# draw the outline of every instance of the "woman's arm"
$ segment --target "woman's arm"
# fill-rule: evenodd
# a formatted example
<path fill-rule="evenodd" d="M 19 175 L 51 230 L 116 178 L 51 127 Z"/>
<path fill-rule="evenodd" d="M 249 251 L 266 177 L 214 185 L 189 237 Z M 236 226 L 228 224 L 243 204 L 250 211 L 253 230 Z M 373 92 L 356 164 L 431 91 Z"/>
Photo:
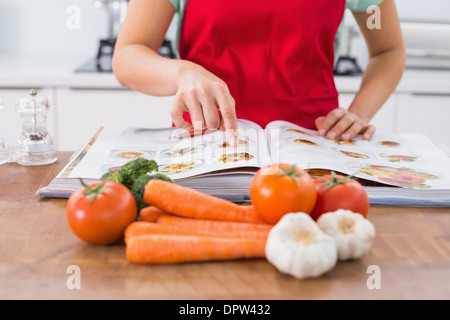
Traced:
<path fill-rule="evenodd" d="M 325 135 L 331 139 L 339 137 L 344 140 L 349 140 L 361 132 L 364 139 L 371 139 L 376 129 L 368 123 L 394 91 L 402 76 L 405 64 L 405 49 L 399 21 L 394 0 L 384 0 L 379 6 L 381 13 L 381 29 L 371 29 L 367 28 L 367 22 L 371 14 L 364 12 L 355 12 L 354 16 L 366 41 L 369 55 L 369 62 L 364 72 L 360 88 L 348 110 L 341 108 L 333 110 L 325 117 L 318 118 L 316 124 L 320 135 Z"/>
<path fill-rule="evenodd" d="M 174 8 L 168 0 L 159 1 L 132 0 L 129 4 L 126 18 L 122 25 L 121 30 L 116 43 L 112 63 L 112 69 L 118 81 L 123 85 L 144 93 L 157 96 L 172 95 L 176 94 L 176 84 L 177 74 L 180 67 L 177 62 L 161 56 L 157 53 L 163 41 L 174 14 Z"/>
<path fill-rule="evenodd" d="M 121 84 L 130 88 L 150 95 L 161 96 L 175 95 L 174 104 L 170 112 L 174 124 L 178 127 L 184 127 L 191 126 L 182 117 L 184 111 L 188 111 L 195 128 L 199 130 L 203 128 L 216 129 L 222 126 L 226 129 L 229 143 L 235 146 L 237 123 L 234 102 L 225 83 L 220 79 L 202 67 L 186 60 L 178 60 L 162 57 L 158 52 L 174 15 L 175 10 L 169 0 L 132 0 L 129 5 L 126 18 L 123 24 L 115 47 L 112 64 L 113 71 L 117 79 Z M 223 116 L 219 117 L 218 109 Z"/>

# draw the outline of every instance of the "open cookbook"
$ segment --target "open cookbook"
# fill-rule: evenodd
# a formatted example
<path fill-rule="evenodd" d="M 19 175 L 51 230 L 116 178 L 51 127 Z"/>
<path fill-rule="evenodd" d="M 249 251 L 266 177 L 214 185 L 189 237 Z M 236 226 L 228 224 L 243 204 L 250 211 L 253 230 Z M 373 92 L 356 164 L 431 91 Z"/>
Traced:
<path fill-rule="evenodd" d="M 249 185 L 254 174 L 259 168 L 275 163 L 295 164 L 299 167 L 307 170 L 314 176 L 332 171 L 355 176 L 366 188 L 372 205 L 431 206 L 450 206 L 450 158 L 423 135 L 410 133 L 391 135 L 376 134 L 371 140 L 367 141 L 358 137 L 350 141 L 332 140 L 318 136 L 317 131 L 306 129 L 285 121 L 275 121 L 268 124 L 264 129 L 251 121 L 239 120 L 239 141 L 237 146 L 231 148 L 226 141 L 226 133 L 218 130 L 198 131 L 173 128 L 158 129 L 130 127 L 125 128 L 113 127 L 102 127 L 84 148 L 74 155 L 67 165 L 50 184 L 39 191 L 42 197 L 69 197 L 72 192 L 80 187 L 80 177 L 86 182 L 97 180 L 108 171 L 116 170 L 128 161 L 141 157 L 155 160 L 159 167 L 159 171 L 168 175 L 178 183 L 203 192 L 238 202 L 249 201 Z"/>

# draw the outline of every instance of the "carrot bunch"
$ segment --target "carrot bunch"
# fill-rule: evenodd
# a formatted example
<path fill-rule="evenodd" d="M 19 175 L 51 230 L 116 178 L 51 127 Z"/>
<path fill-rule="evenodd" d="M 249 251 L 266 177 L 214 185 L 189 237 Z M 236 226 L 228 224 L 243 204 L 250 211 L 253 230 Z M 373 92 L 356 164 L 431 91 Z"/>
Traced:
<path fill-rule="evenodd" d="M 253 206 L 245 206 L 236 204 L 230 201 L 212 196 L 198 191 L 194 189 L 160 180 L 152 180 L 146 186 L 144 193 L 144 201 L 148 204 L 156 207 L 165 212 L 180 216 L 189 218 L 217 220 L 239 222 L 262 223 L 267 223 L 255 211 Z"/>
<path fill-rule="evenodd" d="M 190 188 L 160 180 L 151 180 L 146 186 L 144 194 L 144 200 L 149 206 L 140 211 L 141 221 L 136 221 L 129 225 L 125 233 L 126 253 L 127 258 L 130 262 L 145 264 L 177 263 L 216 260 L 224 260 L 250 258 L 264 258 L 266 240 L 272 225 L 268 224 L 256 213 L 251 205 L 244 206 L 219 198 L 205 194 Z"/>

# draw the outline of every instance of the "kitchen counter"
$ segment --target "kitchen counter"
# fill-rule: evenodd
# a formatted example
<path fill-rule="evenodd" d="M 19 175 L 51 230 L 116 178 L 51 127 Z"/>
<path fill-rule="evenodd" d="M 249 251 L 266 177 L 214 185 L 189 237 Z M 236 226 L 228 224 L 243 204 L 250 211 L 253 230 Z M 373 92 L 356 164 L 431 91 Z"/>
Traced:
<path fill-rule="evenodd" d="M 78 56 L 56 57 L 42 57 L 0 56 L 0 87 L 9 88 L 58 87 L 64 87 L 84 89 L 125 89 L 117 81 L 112 73 L 75 73 L 74 71 L 88 60 L 93 58 L 93 56 L 83 57 Z M 405 70 L 403 78 L 395 92 L 410 92 L 430 94 L 450 94 L 450 70 L 412 70 Z M 339 92 L 357 92 L 362 78 L 358 76 L 336 76 L 336 85 Z"/>
<path fill-rule="evenodd" d="M 0 165 L 0 235 L 0 299 L 199 299 L 203 300 L 226 299 L 279 299 L 283 300 L 318 299 L 450 299 L 450 288 L 447 283 L 450 276 L 450 209 L 374 207 L 370 209 L 369 218 L 375 226 L 377 234 L 370 252 L 358 261 L 339 262 L 331 272 L 319 278 L 307 280 L 298 280 L 277 271 L 273 266 L 263 259 L 181 264 L 175 265 L 135 265 L 126 260 L 124 244 L 108 246 L 95 246 L 84 243 L 74 236 L 67 224 L 65 213 L 66 199 L 41 199 L 35 195 L 36 191 L 49 183 L 68 161 L 71 153 L 59 153 L 59 161 L 53 165 L 30 167 L 11 164 Z M 81 289 L 68 289 L 67 282 L 72 273 L 71 266 L 79 266 Z M 372 267 L 379 270 L 380 288 L 369 289 Z"/>

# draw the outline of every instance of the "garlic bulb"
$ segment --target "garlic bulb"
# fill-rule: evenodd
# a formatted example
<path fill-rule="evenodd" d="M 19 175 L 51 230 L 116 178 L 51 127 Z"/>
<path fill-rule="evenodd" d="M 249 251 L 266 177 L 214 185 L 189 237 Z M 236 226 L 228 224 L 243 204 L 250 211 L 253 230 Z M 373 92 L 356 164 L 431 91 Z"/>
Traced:
<path fill-rule="evenodd" d="M 317 277 L 331 270 L 337 264 L 337 254 L 336 245 L 333 239 L 329 236 L 322 232 L 313 219 L 306 213 L 298 212 L 300 213 L 289 213 L 283 216 L 277 224 L 270 231 L 267 239 L 265 251 L 267 260 L 281 272 L 288 274 L 300 279 L 311 277 Z"/>
<path fill-rule="evenodd" d="M 359 258 L 369 251 L 373 242 L 375 235 L 375 229 L 372 223 L 360 214 L 347 210 L 340 209 L 336 211 L 327 213 L 320 216 L 317 221 L 319 228 L 334 239 L 337 247 L 338 257 L 340 261 Z"/>

